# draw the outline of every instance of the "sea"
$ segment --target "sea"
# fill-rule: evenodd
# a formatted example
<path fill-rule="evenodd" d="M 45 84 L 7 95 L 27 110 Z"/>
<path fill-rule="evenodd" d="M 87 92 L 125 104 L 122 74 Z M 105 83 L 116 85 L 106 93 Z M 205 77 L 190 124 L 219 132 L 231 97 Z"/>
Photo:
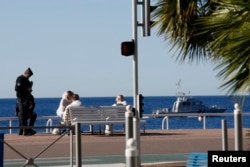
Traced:
<path fill-rule="evenodd" d="M 250 112 L 250 96 L 233 97 L 227 96 L 192 96 L 202 101 L 207 106 L 214 105 L 225 107 L 228 109 L 224 113 L 234 113 L 234 104 L 237 103 L 239 104 L 243 113 Z M 158 109 L 171 108 L 176 98 L 175 96 L 144 96 L 144 114 L 152 114 L 152 112 Z M 60 96 L 56 98 L 35 98 L 36 105 L 35 110 L 38 116 L 55 116 L 57 108 L 61 99 Z M 169 120 L 169 129 L 203 129 L 203 121 L 198 121 L 197 117 L 170 117 Z M 0 98 L 0 117 L 15 117 L 15 110 L 16 98 Z M 84 106 L 108 106 L 112 105 L 115 101 L 115 97 L 84 97 L 80 99 Z M 227 120 L 227 128 L 234 128 L 234 120 L 233 116 L 214 116 L 212 117 L 207 117 L 206 120 L 207 121 L 206 126 L 207 129 L 221 128 L 221 120 Z M 162 122 L 163 118 L 143 118 L 146 119 L 146 129 L 162 129 Z M 242 126 L 245 128 L 250 128 L 250 116 L 244 116 L 242 119 Z M 46 120 L 37 120 L 35 126 L 46 126 Z M 133 97 L 126 97 L 125 99 L 129 105 L 133 106 Z M 9 121 L 0 121 L 0 126 L 9 126 Z M 11 126 L 17 126 L 19 122 L 13 121 Z M 4 130 L 0 129 L 0 133 L 8 133 Z M 123 128 L 118 126 L 114 129 L 121 129 Z M 53 122 L 53 126 L 57 124 L 57 122 Z"/>

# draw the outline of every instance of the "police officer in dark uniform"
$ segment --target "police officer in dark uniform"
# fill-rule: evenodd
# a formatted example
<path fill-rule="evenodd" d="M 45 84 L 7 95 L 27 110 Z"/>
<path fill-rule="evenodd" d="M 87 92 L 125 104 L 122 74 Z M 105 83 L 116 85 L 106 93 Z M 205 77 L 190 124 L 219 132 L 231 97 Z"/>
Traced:
<path fill-rule="evenodd" d="M 19 119 L 19 126 L 27 126 L 27 120 L 29 116 L 30 108 L 30 103 L 31 99 L 33 96 L 31 95 L 32 89 L 32 82 L 28 80 L 33 74 L 32 70 L 29 67 L 24 73 L 24 74 L 17 77 L 16 82 L 15 88 L 17 100 L 17 111 Z M 23 128 L 25 129 L 20 129 L 19 134 L 19 135 L 23 135 L 27 136 L 34 135 L 36 132 L 33 130 L 29 128 Z"/>

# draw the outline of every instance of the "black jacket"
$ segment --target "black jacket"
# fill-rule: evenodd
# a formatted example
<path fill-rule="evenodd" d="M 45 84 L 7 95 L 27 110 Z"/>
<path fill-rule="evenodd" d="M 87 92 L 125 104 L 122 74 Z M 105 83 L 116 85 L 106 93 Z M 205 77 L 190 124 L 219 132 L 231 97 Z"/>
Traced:
<path fill-rule="evenodd" d="M 15 86 L 16 96 L 20 98 L 26 98 L 30 95 L 30 91 L 29 90 L 32 86 L 31 82 L 27 79 L 29 78 L 27 78 L 22 75 L 18 76 L 20 77 L 17 77 Z"/>

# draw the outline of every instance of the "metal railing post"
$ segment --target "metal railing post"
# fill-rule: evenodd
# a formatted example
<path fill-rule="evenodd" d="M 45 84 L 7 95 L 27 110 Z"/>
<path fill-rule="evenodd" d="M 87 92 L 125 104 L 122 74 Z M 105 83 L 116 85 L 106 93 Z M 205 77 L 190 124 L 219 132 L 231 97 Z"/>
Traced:
<path fill-rule="evenodd" d="M 127 106 L 126 109 L 127 110 L 125 114 L 125 131 L 126 137 L 126 141 L 127 143 L 128 139 L 133 138 L 133 115 L 132 108 L 131 106 Z"/>
<path fill-rule="evenodd" d="M 76 123 L 75 127 L 76 143 L 76 165 L 77 167 L 81 167 L 82 165 L 82 161 L 81 146 L 81 125 L 80 123 Z"/>
<path fill-rule="evenodd" d="M 204 114 L 203 119 L 203 128 L 205 131 L 206 127 L 206 116 Z"/>
<path fill-rule="evenodd" d="M 0 133 L 0 167 L 3 167 L 4 161 L 4 142 L 1 141 L 4 141 L 4 133 Z"/>
<path fill-rule="evenodd" d="M 234 106 L 235 107 L 234 114 L 234 121 L 235 137 L 235 149 L 236 151 L 240 151 L 243 150 L 243 145 L 242 147 L 243 143 L 242 145 L 243 141 L 242 132 L 242 112 L 241 112 L 239 104 L 236 103 Z"/>
<path fill-rule="evenodd" d="M 223 118 L 222 123 L 222 149 L 223 151 L 227 151 L 228 149 L 228 140 L 227 125 L 227 120 L 224 120 Z"/>
<path fill-rule="evenodd" d="M 137 158 L 137 163 L 138 165 L 134 167 L 139 167 L 141 163 L 140 154 L 140 120 L 138 118 L 134 117 L 133 120 L 134 129 L 133 134 L 134 138 L 136 142 L 136 147 L 138 155 Z"/>
<path fill-rule="evenodd" d="M 73 130 L 74 126 L 72 126 L 70 130 L 70 166 L 73 167 Z"/>
<path fill-rule="evenodd" d="M 125 155 L 126 157 L 126 167 L 137 167 L 138 165 L 138 152 L 136 144 L 137 143 L 135 139 L 131 138 L 127 140 L 126 145 Z"/>
<path fill-rule="evenodd" d="M 9 126 L 12 127 L 12 120 L 9 120 Z M 10 134 L 12 134 L 12 128 L 10 128 L 9 131 Z"/>
<path fill-rule="evenodd" d="M 46 131 L 46 133 L 51 133 L 52 132 L 52 128 L 49 127 L 53 126 L 53 121 L 50 117 L 47 121 L 46 126 L 47 126 Z"/>
<path fill-rule="evenodd" d="M 165 121 L 166 123 L 166 128 L 168 131 L 169 129 L 169 122 L 168 118 L 169 120 L 168 116 L 165 116 L 162 121 L 162 130 L 166 129 L 164 127 L 165 127 L 164 124 Z"/>
<path fill-rule="evenodd" d="M 128 111 L 125 113 L 126 133 L 126 147 L 125 151 L 126 161 L 126 166 L 129 167 L 139 167 L 140 165 L 140 121 L 138 113 L 137 115 L 137 111 L 134 107 L 135 110 L 133 114 L 132 109 L 130 106 L 127 106 L 126 110 Z"/>

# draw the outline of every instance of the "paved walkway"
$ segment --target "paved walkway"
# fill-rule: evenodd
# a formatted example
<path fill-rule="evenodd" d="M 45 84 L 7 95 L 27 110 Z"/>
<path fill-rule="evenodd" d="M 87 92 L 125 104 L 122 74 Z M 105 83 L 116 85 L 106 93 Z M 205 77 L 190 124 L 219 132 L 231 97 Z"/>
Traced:
<path fill-rule="evenodd" d="M 167 166 L 185 166 L 185 162 L 188 154 L 192 152 L 206 152 L 209 150 L 222 150 L 222 134 L 220 129 L 210 129 L 208 130 L 147 130 L 145 135 L 141 135 L 141 160 L 142 166 L 156 166 L 160 167 Z M 41 153 L 41 151 L 57 139 L 59 136 L 48 134 L 37 134 L 33 136 L 18 136 L 16 133 L 11 135 L 4 135 L 5 142 L 22 154 L 22 156 L 13 151 L 11 148 L 6 145 L 4 147 L 4 162 L 6 167 L 15 166 L 20 166 L 25 163 L 25 159 L 35 158 L 34 163 L 40 166 L 69 166 L 70 158 L 70 136 L 64 136 L 53 145 L 45 151 Z M 100 167 L 106 167 L 105 163 L 110 167 L 114 166 L 118 167 L 125 166 L 125 158 L 124 154 L 125 150 L 125 137 L 124 133 L 118 132 L 112 136 L 108 136 L 97 134 L 92 135 L 90 134 L 82 134 L 82 148 L 83 166 Z M 234 129 L 228 129 L 228 150 L 234 150 Z M 247 145 L 250 141 L 246 136 L 247 130 L 243 129 L 243 145 L 244 151 L 248 147 Z"/>

